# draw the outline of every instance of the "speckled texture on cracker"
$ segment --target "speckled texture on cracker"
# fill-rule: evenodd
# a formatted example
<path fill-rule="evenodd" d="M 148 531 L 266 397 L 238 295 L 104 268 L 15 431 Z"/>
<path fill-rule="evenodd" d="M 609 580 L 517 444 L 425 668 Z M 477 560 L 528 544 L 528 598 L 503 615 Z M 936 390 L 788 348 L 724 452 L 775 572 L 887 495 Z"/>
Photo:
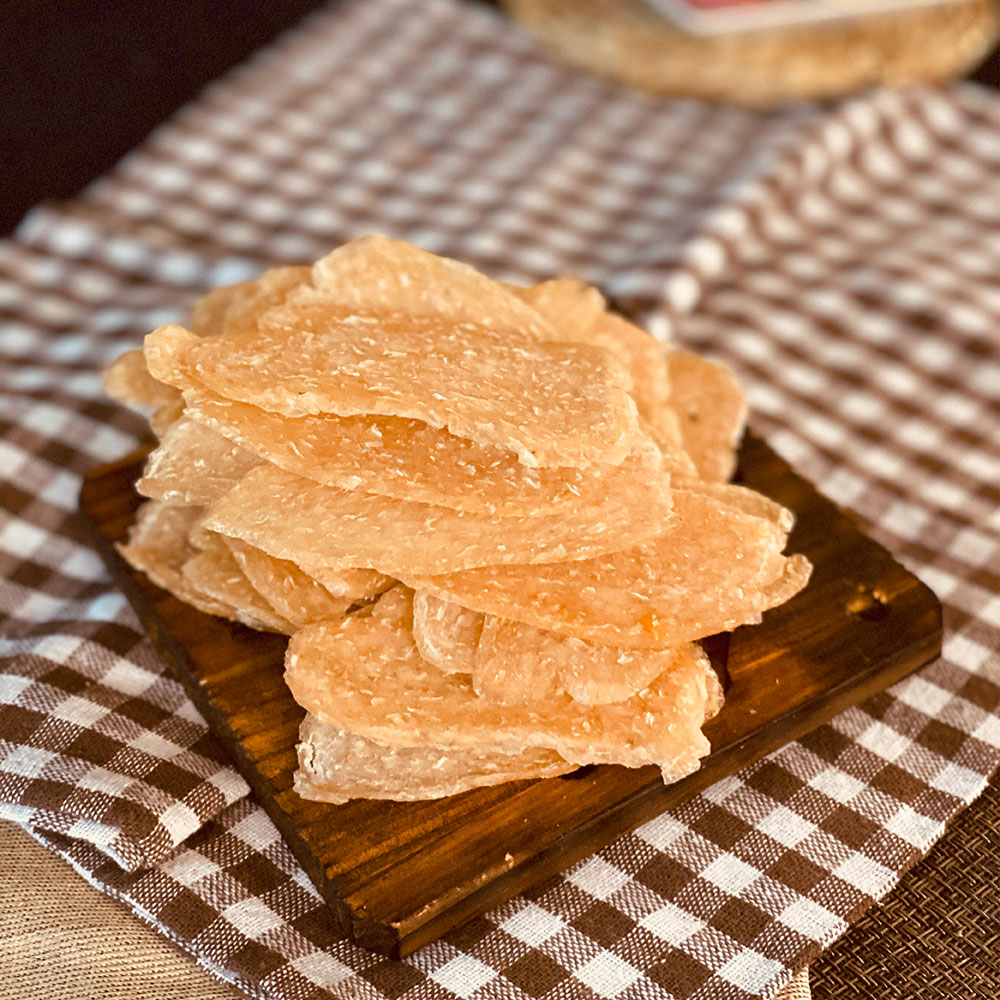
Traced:
<path fill-rule="evenodd" d="M 586 465 L 596 461 L 616 465 L 629 453 L 639 432 L 635 405 L 628 393 L 630 377 L 618 359 L 601 348 L 572 343 L 514 343 L 483 326 L 457 324 L 437 316 L 414 317 L 375 313 L 360 315 L 322 306 L 283 306 L 261 317 L 261 328 L 200 338 L 178 326 L 163 326 L 146 337 L 144 351 L 150 373 L 180 389 L 205 389 L 291 417 L 330 412 L 345 416 L 366 413 L 415 418 L 473 440 L 514 450 L 525 465 Z"/>
<path fill-rule="evenodd" d="M 504 706 L 475 696 L 469 677 L 442 672 L 421 657 L 412 637 L 412 592 L 399 586 L 381 597 L 370 614 L 351 616 L 341 622 L 310 626 L 296 633 L 289 643 L 285 677 L 297 701 L 323 722 L 386 745 L 468 747 L 514 754 L 528 747 L 547 747 L 571 763 L 617 763 L 629 766 L 656 764 L 670 782 L 695 770 L 710 748 L 699 727 L 718 706 L 718 681 L 700 647 L 692 645 L 686 663 L 675 665 L 636 697 L 613 705 L 583 706 L 562 695 L 536 706 Z"/>
<path fill-rule="evenodd" d="M 618 465 L 594 464 L 584 467 L 528 468 L 510 450 L 469 440 L 417 420 L 387 416 L 322 414 L 291 418 L 203 391 L 188 391 L 188 415 L 285 470 L 328 485 L 462 510 L 503 514 L 541 514 L 593 505 L 612 495 L 627 496 L 633 487 L 667 489 L 666 471 L 686 468 L 686 455 L 678 447 L 665 456 L 649 436 L 639 436 L 630 454 Z"/>
<path fill-rule="evenodd" d="M 670 494 L 655 487 L 644 489 L 635 486 L 628 497 L 611 496 L 589 509 L 536 517 L 477 514 L 322 486 L 267 464 L 256 467 L 209 509 L 205 523 L 211 529 L 242 539 L 270 553 L 302 565 L 366 567 L 400 578 L 405 574 L 447 573 L 470 567 L 580 559 L 623 549 L 656 536 L 669 524 Z"/>
<path fill-rule="evenodd" d="M 303 798 L 340 804 L 354 798 L 383 799 L 409 801 L 453 795 L 470 789 L 512 781 L 556 776 L 575 769 L 552 750 L 529 748 L 515 754 L 461 747 L 387 747 L 362 736 L 336 729 L 308 713 L 300 726 L 298 750 L 299 766 L 294 775 L 294 789 Z"/>
<path fill-rule="evenodd" d="M 772 520 L 754 515 L 695 487 L 673 490 L 674 510 L 664 533 L 652 541 L 627 550 L 587 560 L 529 566 L 492 566 L 450 574 L 401 576 L 410 585 L 472 609 L 523 622 L 572 636 L 630 648 L 665 648 L 760 620 L 761 613 L 799 591 L 808 578 L 809 563 L 800 556 L 782 556 L 787 532 Z"/>

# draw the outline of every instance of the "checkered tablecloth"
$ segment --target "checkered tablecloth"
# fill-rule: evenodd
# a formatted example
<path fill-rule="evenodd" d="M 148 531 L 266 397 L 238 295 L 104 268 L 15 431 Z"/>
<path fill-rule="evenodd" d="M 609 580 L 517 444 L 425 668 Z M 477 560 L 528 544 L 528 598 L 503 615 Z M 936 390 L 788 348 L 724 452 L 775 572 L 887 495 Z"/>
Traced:
<path fill-rule="evenodd" d="M 119 898 L 219 976 L 257 997 L 435 1000 L 447 997 L 741 998 L 770 995 L 892 885 L 982 787 L 1000 759 L 997 566 L 998 290 L 1000 140 L 992 97 L 971 88 L 873 93 L 831 108 L 797 107 L 766 115 L 629 93 L 552 64 L 497 14 L 449 0 L 349 0 L 321 12 L 206 92 L 73 203 L 37 208 L 0 250 L 0 490 L 0 815 L 20 822 L 104 891 Z M 197 294 L 280 263 L 309 261 L 352 236 L 379 230 L 471 262 L 497 277 L 524 280 L 570 271 L 598 284 L 657 333 L 729 361 L 747 386 L 757 429 L 827 495 L 860 513 L 875 536 L 936 591 L 946 605 L 945 655 L 937 663 L 400 963 L 361 951 L 345 941 L 301 869 L 156 654 L 91 548 L 75 514 L 81 474 L 90 464 L 124 455 L 145 433 L 143 422 L 103 398 L 98 370 L 155 325 L 180 319 Z"/>

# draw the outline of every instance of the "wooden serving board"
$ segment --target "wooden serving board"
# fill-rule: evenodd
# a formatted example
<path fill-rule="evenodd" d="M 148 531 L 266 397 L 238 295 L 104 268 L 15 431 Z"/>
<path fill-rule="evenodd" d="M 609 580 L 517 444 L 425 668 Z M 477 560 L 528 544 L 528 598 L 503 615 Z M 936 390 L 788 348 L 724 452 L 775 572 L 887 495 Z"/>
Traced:
<path fill-rule="evenodd" d="M 749 435 L 741 450 L 741 481 L 789 507 L 798 517 L 787 548 L 807 555 L 815 566 L 810 586 L 785 605 L 767 613 L 761 626 L 740 628 L 729 638 L 725 707 L 705 728 L 714 750 L 696 774 L 665 788 L 655 768 L 587 767 L 561 778 L 512 783 L 427 802 L 393 803 L 360 800 L 337 806 L 301 800 L 292 790 L 298 724 L 304 715 L 281 680 L 285 638 L 262 633 L 197 612 L 154 586 L 119 559 L 112 544 L 123 540 L 140 500 L 134 490 L 144 453 L 92 471 L 82 487 L 81 507 L 92 524 L 101 551 L 156 644 L 220 738 L 348 934 L 357 944 L 393 957 L 405 955 L 466 920 L 561 869 L 925 664 L 941 651 L 941 607 L 934 595 L 860 530 L 853 517 L 824 498 L 761 441 Z"/>

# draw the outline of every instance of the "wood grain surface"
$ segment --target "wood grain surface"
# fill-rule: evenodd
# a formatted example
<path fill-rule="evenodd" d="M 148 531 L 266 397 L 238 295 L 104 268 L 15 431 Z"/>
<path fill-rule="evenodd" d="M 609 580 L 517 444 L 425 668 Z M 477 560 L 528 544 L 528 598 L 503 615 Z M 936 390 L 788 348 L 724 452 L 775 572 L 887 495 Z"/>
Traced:
<path fill-rule="evenodd" d="M 257 632 L 198 612 L 162 591 L 119 559 L 113 544 L 123 540 L 141 499 L 133 490 L 145 455 L 141 452 L 89 473 L 81 491 L 81 508 L 94 530 L 95 541 L 155 642 L 235 761 L 348 934 L 359 945 L 398 958 L 586 855 L 925 664 L 941 651 L 941 607 L 934 595 L 861 530 L 854 518 L 824 498 L 761 441 L 748 434 L 741 451 L 739 480 L 789 507 L 798 517 L 787 550 L 806 553 L 816 567 L 808 587 L 786 604 L 767 613 L 760 626 L 739 628 L 729 639 L 725 707 L 705 728 L 714 750 L 699 771 L 674 785 L 663 787 L 656 768 L 587 767 L 561 778 L 515 782 L 427 802 L 399 803 L 359 800 L 338 806 L 301 800 L 292 790 L 297 729 L 304 712 L 292 699 L 281 677 L 286 638 Z"/>

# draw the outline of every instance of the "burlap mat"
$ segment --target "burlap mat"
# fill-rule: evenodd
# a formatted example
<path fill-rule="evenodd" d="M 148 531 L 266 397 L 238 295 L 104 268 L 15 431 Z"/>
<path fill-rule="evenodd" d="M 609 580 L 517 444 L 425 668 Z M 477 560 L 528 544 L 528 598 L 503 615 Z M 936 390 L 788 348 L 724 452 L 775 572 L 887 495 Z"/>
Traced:
<path fill-rule="evenodd" d="M 91 886 L 53 853 L 45 850 L 15 824 L 0 821 L 0 853 L 4 859 L 0 905 L 0 990 L 7 1000 L 232 1000 L 242 995 L 218 981 L 132 913 Z"/>
<path fill-rule="evenodd" d="M 1000 779 L 995 777 L 982 797 L 958 817 L 932 851 L 909 872 L 881 906 L 868 912 L 816 962 L 810 971 L 815 1000 L 855 1000 L 860 997 L 876 997 L 882 1000 L 954 1000 L 958 998 L 990 1000 L 1000 996 Z"/>

